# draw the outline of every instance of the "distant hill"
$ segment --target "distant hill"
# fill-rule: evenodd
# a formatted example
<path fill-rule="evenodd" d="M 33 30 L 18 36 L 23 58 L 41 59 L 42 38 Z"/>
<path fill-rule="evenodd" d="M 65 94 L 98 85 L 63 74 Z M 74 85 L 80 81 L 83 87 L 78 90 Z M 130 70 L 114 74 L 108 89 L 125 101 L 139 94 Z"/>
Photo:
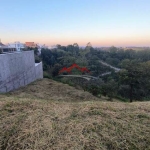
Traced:
<path fill-rule="evenodd" d="M 25 150 L 30 149 L 44 150 L 59 149 L 77 149 L 94 150 L 98 149 L 107 150 L 136 150 L 138 149 L 143 150 L 150 149 L 150 140 L 149 136 L 150 130 L 150 102 L 144 102 L 124 103 L 120 102 L 108 102 L 103 98 L 99 99 L 88 93 L 81 90 L 78 90 L 65 84 L 59 83 L 55 81 L 47 79 L 43 79 L 32 83 L 29 85 L 16 91 L 9 93 L 0 95 L 0 149 L 7 149 L 12 150 L 17 149 L 21 149 Z"/>

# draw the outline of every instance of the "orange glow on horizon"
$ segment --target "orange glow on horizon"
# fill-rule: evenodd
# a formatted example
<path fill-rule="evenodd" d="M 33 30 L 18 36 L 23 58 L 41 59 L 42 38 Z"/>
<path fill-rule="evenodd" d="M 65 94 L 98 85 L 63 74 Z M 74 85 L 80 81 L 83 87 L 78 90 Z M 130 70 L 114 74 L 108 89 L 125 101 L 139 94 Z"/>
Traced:
<path fill-rule="evenodd" d="M 78 43 L 79 46 L 87 46 L 85 45 L 89 42 L 91 42 L 92 46 L 98 46 L 96 47 L 102 46 L 106 46 L 106 47 L 114 45 L 115 46 L 120 46 L 124 47 L 129 46 L 150 46 L 150 37 L 147 36 L 143 37 L 138 37 L 134 36 L 130 37 L 89 37 L 91 36 L 84 38 L 86 37 L 71 37 L 52 37 L 53 36 L 46 38 L 48 37 L 43 38 L 35 37 L 30 38 L 24 37 L 20 38 L 20 40 L 18 40 L 18 38 L 11 38 L 9 42 L 8 38 L 7 40 L 3 40 L 2 38 L 2 43 L 6 44 L 7 43 L 11 43 L 16 41 L 20 41 L 22 43 L 29 42 L 33 42 L 41 44 L 46 44 L 44 45 L 50 46 L 58 44 L 66 46 L 71 44 Z M 13 40 L 13 39 L 17 39 L 17 40 Z"/>

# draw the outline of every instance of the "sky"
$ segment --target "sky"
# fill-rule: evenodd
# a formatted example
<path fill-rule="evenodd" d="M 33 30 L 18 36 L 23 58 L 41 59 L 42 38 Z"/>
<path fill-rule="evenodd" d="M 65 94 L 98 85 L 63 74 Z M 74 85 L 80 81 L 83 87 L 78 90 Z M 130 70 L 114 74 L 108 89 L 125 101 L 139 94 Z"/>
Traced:
<path fill-rule="evenodd" d="M 131 46 L 150 46 L 150 0 L 0 0 L 0 38 L 3 43 L 13 42 L 18 41 L 23 42 L 34 42 L 48 45 L 49 46 L 59 44 L 63 45 L 67 45 L 77 43 L 81 46 L 85 46 L 89 41 L 94 46 L 98 47 L 101 46 L 124 46 L 122 47 Z"/>

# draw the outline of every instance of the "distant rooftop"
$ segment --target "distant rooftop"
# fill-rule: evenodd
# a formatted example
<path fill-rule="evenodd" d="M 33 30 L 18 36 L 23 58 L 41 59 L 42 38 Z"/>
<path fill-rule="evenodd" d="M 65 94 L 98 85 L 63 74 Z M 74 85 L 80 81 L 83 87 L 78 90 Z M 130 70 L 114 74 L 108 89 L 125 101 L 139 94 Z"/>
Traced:
<path fill-rule="evenodd" d="M 27 42 L 24 44 L 28 47 L 35 47 L 37 45 L 33 42 Z"/>

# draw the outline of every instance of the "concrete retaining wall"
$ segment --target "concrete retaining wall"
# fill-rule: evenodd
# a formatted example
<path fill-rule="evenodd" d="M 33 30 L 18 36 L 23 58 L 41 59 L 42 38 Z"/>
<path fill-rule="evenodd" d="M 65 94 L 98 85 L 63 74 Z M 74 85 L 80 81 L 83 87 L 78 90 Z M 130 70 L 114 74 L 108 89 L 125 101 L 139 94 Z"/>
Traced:
<path fill-rule="evenodd" d="M 41 61 L 40 63 L 36 63 L 35 65 L 35 69 L 36 79 L 44 78 L 43 77 L 43 66 Z"/>
<path fill-rule="evenodd" d="M 36 80 L 37 79 L 43 78 L 43 75 L 42 62 L 38 64 L 35 64 L 34 57 L 34 52 L 32 51 L 22 51 L 24 52 L 19 52 L 3 54 L 0 54 L 0 93 L 4 93 L 18 88 L 22 86 L 24 86 Z"/>

